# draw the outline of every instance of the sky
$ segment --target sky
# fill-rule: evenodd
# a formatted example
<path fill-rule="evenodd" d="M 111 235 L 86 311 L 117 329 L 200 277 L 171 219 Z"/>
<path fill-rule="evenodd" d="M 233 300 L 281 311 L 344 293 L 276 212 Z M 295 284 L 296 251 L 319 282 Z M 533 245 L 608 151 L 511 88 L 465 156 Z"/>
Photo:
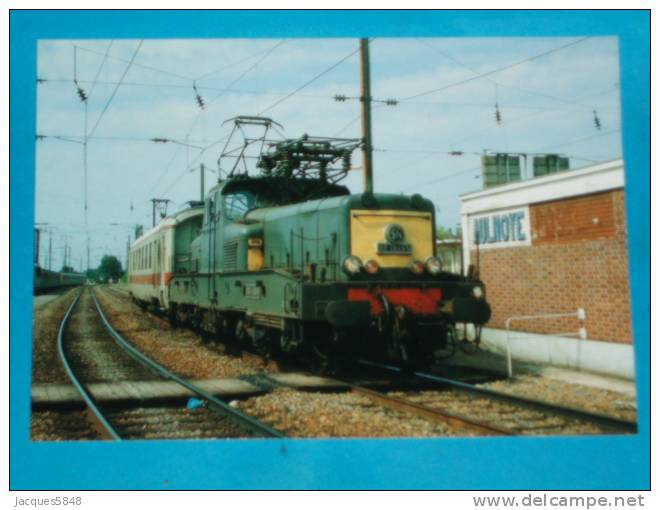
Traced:
<path fill-rule="evenodd" d="M 333 97 L 339 93 L 354 98 L 360 95 L 358 39 L 218 39 L 148 40 L 41 40 L 38 46 L 37 132 L 35 220 L 41 229 L 40 265 L 47 267 L 48 245 L 52 237 L 52 269 L 62 268 L 65 244 L 69 246 L 74 268 L 86 267 L 86 239 L 90 240 L 90 267 L 96 267 L 104 254 L 113 254 L 125 263 L 127 241 L 137 223 L 151 228 L 153 198 L 170 198 L 170 213 L 186 201 L 199 199 L 199 163 L 205 163 L 207 191 L 217 178 L 218 158 L 231 127 L 222 123 L 235 116 L 264 114 L 283 125 L 286 137 L 296 138 L 303 134 L 360 138 L 360 101 L 353 99 L 338 103 Z M 460 194 L 481 189 L 480 158 L 484 150 L 502 152 L 559 153 L 570 157 L 572 169 L 621 157 L 618 40 L 612 37 L 567 38 L 409 38 L 373 39 L 370 43 L 372 97 L 376 100 L 398 99 L 396 107 L 375 101 L 372 112 L 375 192 L 421 194 L 436 204 L 438 225 L 454 228 L 460 220 Z M 354 194 L 362 191 L 361 154 L 354 152 L 353 169 L 344 182 Z M 88 133 L 86 187 L 82 139 Z M 88 97 L 86 105 L 78 97 L 75 80 Z M 204 110 L 197 105 L 196 92 L 204 99 Z M 166 138 L 172 142 L 154 143 L 152 138 Z M 502 121 L 496 122 L 496 104 Z"/>

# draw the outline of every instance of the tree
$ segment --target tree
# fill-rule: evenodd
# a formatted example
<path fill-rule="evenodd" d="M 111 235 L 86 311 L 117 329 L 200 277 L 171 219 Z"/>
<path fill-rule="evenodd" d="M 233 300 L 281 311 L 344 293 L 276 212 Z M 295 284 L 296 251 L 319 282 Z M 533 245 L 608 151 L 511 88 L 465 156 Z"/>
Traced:
<path fill-rule="evenodd" d="M 462 237 L 462 230 L 460 226 L 458 226 L 454 229 L 440 225 L 437 226 L 436 233 L 436 238 L 441 240 L 446 239 L 456 239 Z"/>
<path fill-rule="evenodd" d="M 88 269 L 86 272 L 86 277 L 90 280 L 98 281 L 99 277 L 99 272 L 98 268 L 94 269 Z"/>
<path fill-rule="evenodd" d="M 101 281 L 105 281 L 109 279 L 118 280 L 122 276 L 123 272 L 122 266 L 120 261 L 116 257 L 112 255 L 105 255 L 102 259 L 100 265 L 98 269 L 98 276 Z"/>

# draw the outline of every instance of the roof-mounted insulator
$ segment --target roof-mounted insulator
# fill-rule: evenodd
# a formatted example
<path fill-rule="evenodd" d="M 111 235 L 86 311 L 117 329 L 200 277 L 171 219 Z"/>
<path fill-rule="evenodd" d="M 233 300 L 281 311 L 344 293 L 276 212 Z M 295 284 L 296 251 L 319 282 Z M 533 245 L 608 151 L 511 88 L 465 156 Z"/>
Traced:
<path fill-rule="evenodd" d="M 499 126 L 500 125 L 502 121 L 501 114 L 498 103 L 495 103 L 495 116 L 496 122 Z"/>
<path fill-rule="evenodd" d="M 595 126 L 597 130 L 601 130 L 602 126 L 596 110 L 593 110 L 594 119 L 593 117 L 594 126 Z"/>
<path fill-rule="evenodd" d="M 334 96 L 334 100 L 338 102 L 344 102 L 348 99 L 346 95 L 340 94 L 338 94 Z"/>

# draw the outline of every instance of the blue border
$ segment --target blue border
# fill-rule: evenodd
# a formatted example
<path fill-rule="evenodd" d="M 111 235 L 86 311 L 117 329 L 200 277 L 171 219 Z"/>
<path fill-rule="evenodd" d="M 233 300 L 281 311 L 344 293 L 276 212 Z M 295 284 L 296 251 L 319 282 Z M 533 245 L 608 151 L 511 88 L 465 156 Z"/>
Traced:
<path fill-rule="evenodd" d="M 589 489 L 650 489 L 650 214 L 650 13 L 646 11 L 375 11 L 287 12 L 209 11 L 12 11 L 10 15 L 10 194 L 10 303 L 11 404 L 10 409 L 10 485 L 12 489 L 129 489 L 310 488 Z M 615 35 L 620 37 L 624 147 L 634 332 L 638 384 L 640 434 L 628 437 L 365 440 L 325 440 L 157 442 L 62 444 L 29 442 L 29 424 L 32 295 L 31 290 L 33 247 L 36 92 L 36 42 L 42 38 L 356 37 L 367 36 L 547 36 Z"/>

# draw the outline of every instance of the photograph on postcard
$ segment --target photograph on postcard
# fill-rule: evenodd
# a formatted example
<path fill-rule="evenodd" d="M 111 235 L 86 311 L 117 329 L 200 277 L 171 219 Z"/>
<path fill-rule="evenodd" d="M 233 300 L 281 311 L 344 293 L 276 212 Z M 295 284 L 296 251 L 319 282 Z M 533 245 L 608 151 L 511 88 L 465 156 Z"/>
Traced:
<path fill-rule="evenodd" d="M 637 419 L 617 37 L 578 37 L 38 40 L 33 333 L 30 437 L 34 441 L 83 441 L 109 439 L 400 438 L 635 434 Z"/>

